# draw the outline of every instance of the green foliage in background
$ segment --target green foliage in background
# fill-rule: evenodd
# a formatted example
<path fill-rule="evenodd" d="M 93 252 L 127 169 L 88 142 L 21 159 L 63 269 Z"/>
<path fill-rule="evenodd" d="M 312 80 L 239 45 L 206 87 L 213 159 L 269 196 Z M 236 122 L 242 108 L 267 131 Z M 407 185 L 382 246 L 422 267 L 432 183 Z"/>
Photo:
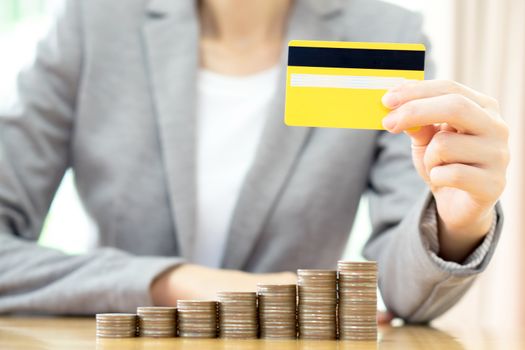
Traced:
<path fill-rule="evenodd" d="M 19 22 L 32 17 L 37 17 L 44 14 L 49 0 L 0 0 L 0 32 L 5 32 L 10 30 Z"/>

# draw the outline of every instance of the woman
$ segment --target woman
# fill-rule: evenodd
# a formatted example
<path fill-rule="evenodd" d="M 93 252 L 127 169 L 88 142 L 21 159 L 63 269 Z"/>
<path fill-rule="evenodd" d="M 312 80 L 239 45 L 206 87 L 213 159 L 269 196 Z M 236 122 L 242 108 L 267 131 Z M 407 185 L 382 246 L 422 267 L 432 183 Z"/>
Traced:
<path fill-rule="evenodd" d="M 180 298 L 211 298 L 217 290 L 252 290 L 256 282 L 277 283 L 293 282 L 295 268 L 331 268 L 341 255 L 362 192 L 369 190 L 373 233 L 364 253 L 379 262 L 381 287 L 388 309 L 409 321 L 427 321 L 441 314 L 457 301 L 489 261 L 501 231 L 502 213 L 496 203 L 503 189 L 508 158 L 507 131 L 493 99 L 454 82 L 430 81 L 406 84 L 384 95 L 383 103 L 393 111 L 383 120 L 387 132 L 284 127 L 282 123 L 285 45 L 289 39 L 422 42 L 420 17 L 396 7 L 371 0 L 334 1 L 232 0 L 166 1 L 69 1 L 49 38 L 40 45 L 35 63 L 19 76 L 19 107 L 2 113 L 0 169 L 1 239 L 0 312 L 87 313 L 130 310 L 139 305 L 168 305 Z M 77 185 L 85 207 L 98 224 L 101 248 L 83 256 L 69 256 L 34 244 L 57 186 L 67 167 L 75 169 Z M 419 125 L 419 131 L 402 133 Z"/>

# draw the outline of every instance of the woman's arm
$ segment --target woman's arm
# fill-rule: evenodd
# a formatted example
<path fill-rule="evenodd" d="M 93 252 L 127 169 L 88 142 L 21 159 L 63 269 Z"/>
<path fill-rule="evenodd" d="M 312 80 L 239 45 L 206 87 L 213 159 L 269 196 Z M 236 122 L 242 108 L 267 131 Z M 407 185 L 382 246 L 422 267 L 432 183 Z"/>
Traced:
<path fill-rule="evenodd" d="M 17 86 L 17 103 L 0 111 L 0 313 L 32 312 L 62 314 L 87 314 L 103 311 L 131 311 L 138 305 L 146 305 L 150 303 L 149 287 L 154 278 L 165 270 L 180 263 L 182 259 L 175 257 L 138 257 L 113 249 L 100 249 L 85 255 L 71 256 L 55 250 L 39 246 L 36 242 L 40 233 L 51 201 L 65 171 L 70 165 L 70 147 L 75 111 L 75 104 L 82 71 L 82 49 L 83 43 L 80 8 L 84 1 L 67 1 L 63 12 L 48 36 L 39 46 L 35 59 L 31 66 L 20 74 Z"/>

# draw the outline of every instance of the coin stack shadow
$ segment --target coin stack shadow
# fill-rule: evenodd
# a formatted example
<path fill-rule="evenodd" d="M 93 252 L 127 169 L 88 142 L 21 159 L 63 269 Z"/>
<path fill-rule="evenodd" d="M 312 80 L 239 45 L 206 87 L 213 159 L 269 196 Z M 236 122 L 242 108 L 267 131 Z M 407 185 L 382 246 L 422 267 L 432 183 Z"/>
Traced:
<path fill-rule="evenodd" d="M 377 340 L 377 321 L 376 317 L 377 303 L 377 262 L 358 262 L 338 261 L 339 287 L 339 338 L 345 340 Z"/>
<path fill-rule="evenodd" d="M 226 338 L 256 339 L 258 335 L 257 299 L 256 292 L 217 292 L 219 304 L 219 338 Z"/>
<path fill-rule="evenodd" d="M 103 338 L 122 338 L 135 337 L 137 332 L 137 314 L 115 313 L 105 313 L 103 314 L 96 314 L 96 336 Z"/>
<path fill-rule="evenodd" d="M 137 312 L 139 320 L 139 335 L 142 337 L 156 337 L 160 338 L 169 337 L 175 337 L 177 329 L 176 324 L 176 307 L 138 307 Z"/>
<path fill-rule="evenodd" d="M 218 316 L 217 311 L 217 301 L 195 300 L 178 300 L 177 303 L 179 337 L 196 338 L 217 338 L 217 320 Z"/>
<path fill-rule="evenodd" d="M 297 288 L 295 284 L 280 285 L 258 284 L 257 289 L 259 304 L 259 316 L 260 338 L 283 339 L 295 339 L 297 336 L 297 312 L 296 308 L 297 292 Z"/>
<path fill-rule="evenodd" d="M 299 302 L 298 308 L 299 314 L 299 338 L 304 339 L 329 340 L 336 339 L 337 331 L 336 315 L 337 303 L 337 272 L 334 270 L 312 270 L 298 269 L 298 278 Z"/>

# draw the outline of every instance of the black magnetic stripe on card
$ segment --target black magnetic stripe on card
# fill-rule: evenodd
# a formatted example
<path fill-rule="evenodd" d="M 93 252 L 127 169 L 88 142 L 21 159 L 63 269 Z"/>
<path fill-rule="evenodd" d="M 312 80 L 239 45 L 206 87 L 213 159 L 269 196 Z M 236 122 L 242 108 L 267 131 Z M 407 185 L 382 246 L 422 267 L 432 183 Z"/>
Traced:
<path fill-rule="evenodd" d="M 425 63 L 425 51 L 401 50 L 364 49 L 348 48 L 333 48 L 311 47 L 303 47 L 289 46 L 288 66 L 295 66 L 321 67 L 342 68 L 373 69 L 407 70 L 418 71 L 423 71 Z"/>

